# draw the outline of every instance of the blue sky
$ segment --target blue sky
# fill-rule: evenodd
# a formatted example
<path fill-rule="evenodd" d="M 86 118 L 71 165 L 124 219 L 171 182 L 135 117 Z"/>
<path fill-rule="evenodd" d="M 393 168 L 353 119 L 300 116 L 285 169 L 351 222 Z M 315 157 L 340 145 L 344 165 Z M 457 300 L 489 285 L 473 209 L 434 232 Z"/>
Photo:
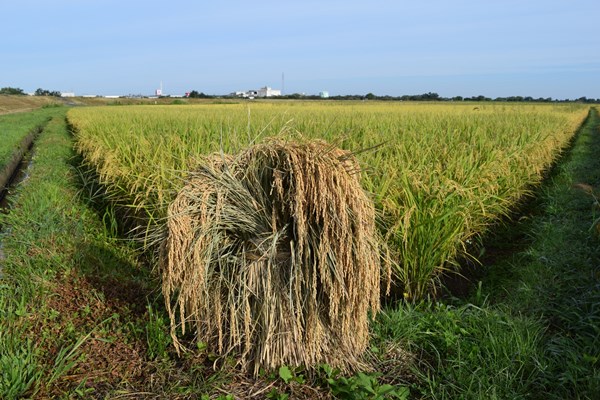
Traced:
<path fill-rule="evenodd" d="M 178 94 L 191 90 L 220 94 L 266 86 L 280 88 L 285 73 L 285 93 L 303 92 L 311 95 L 326 90 L 333 94 L 358 94 L 397 95 L 436 92 L 445 97 L 482 95 L 493 97 L 516 95 L 561 99 L 583 97 L 600 98 L 600 0 L 519 0 L 455 0 L 388 1 L 370 0 L 241 1 L 233 0 L 209 1 L 18 0 L 0 4 L 0 87 L 11 86 L 33 91 L 38 88 L 83 94 L 152 94 L 162 80 L 165 93 Z"/>

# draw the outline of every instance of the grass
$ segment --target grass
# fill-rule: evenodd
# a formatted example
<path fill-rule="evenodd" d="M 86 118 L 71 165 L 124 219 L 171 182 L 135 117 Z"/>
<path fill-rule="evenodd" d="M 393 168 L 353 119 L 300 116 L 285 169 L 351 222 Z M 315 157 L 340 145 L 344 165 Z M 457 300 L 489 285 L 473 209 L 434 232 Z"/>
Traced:
<path fill-rule="evenodd" d="M 63 104 L 61 100 L 52 97 L 40 96 L 14 95 L 0 95 L 0 115 L 4 114 L 28 112 L 39 108 L 61 104 Z"/>
<path fill-rule="evenodd" d="M 535 321 L 511 315 L 507 310 L 469 305 L 454 306 L 445 304 L 430 305 L 424 303 L 414 306 L 404 306 L 397 310 L 384 312 L 375 328 L 375 334 L 382 342 L 395 341 L 402 343 L 404 350 L 418 355 L 413 368 L 413 391 L 426 398 L 439 399 L 508 399 L 527 398 L 533 389 L 538 367 L 542 329 Z"/>
<path fill-rule="evenodd" d="M 46 123 L 52 115 L 56 114 L 56 109 L 45 109 L 27 113 L 20 113 L 8 115 L 0 115 L 0 174 L 6 166 L 11 163 L 13 154 L 20 150 L 21 144 L 24 138 L 29 134 Z"/>
<path fill-rule="evenodd" d="M 532 239 L 531 245 L 513 260 L 501 266 L 507 271 L 499 277 L 495 274 L 489 277 L 496 281 L 495 285 L 503 287 L 513 294 L 504 300 L 514 310 L 532 318 L 542 318 L 546 331 L 543 341 L 546 364 L 540 379 L 540 387 L 549 386 L 555 389 L 546 393 L 546 398 L 597 398 L 600 394 L 600 310 L 597 306 L 600 302 L 600 237 L 595 220 L 599 212 L 598 195 L 600 187 L 600 121 L 598 111 L 594 110 L 566 159 L 555 170 L 548 185 L 540 192 L 526 228 Z M 506 273 L 517 275 L 519 284 L 504 283 Z"/>

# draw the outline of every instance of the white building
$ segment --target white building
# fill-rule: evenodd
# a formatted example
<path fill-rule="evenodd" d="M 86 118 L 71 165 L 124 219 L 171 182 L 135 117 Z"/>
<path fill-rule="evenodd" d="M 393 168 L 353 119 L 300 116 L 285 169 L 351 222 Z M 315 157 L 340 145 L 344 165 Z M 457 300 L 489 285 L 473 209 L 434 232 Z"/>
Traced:
<path fill-rule="evenodd" d="M 75 93 L 73 92 L 62 92 L 61 95 L 61 97 L 75 97 Z"/>
<path fill-rule="evenodd" d="M 261 88 L 256 91 L 257 92 L 256 96 L 259 97 L 266 97 L 281 96 L 281 90 L 279 90 L 273 89 L 267 86 Z"/>
<path fill-rule="evenodd" d="M 328 91 L 321 91 L 320 93 L 319 91 L 319 96 L 322 98 L 329 98 L 329 94 Z"/>
<path fill-rule="evenodd" d="M 270 87 L 266 86 L 257 90 L 249 90 L 244 92 L 238 91 L 230 94 L 237 97 L 249 98 L 253 98 L 257 97 L 262 98 L 270 97 L 281 96 L 281 90 L 273 89 Z"/>

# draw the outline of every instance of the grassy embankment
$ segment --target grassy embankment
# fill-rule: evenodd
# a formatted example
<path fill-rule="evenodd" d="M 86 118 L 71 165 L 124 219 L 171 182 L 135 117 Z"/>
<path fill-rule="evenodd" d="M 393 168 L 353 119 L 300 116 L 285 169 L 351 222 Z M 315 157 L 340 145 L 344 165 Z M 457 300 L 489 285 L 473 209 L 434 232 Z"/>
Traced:
<path fill-rule="evenodd" d="M 72 158 L 71 141 L 66 130 L 63 111 L 46 126 L 36 146 L 34 164 L 27 181 L 20 186 L 17 194 L 10 199 L 14 207 L 8 215 L 1 215 L 0 223 L 5 227 L 2 240 L 5 255 L 0 289 L 0 398 L 47 397 L 90 393 L 86 383 L 121 380 L 144 373 L 139 369 L 130 370 L 146 349 L 138 350 L 136 339 L 146 335 L 135 323 L 134 310 L 145 309 L 144 287 L 136 290 L 136 274 L 140 274 L 135 257 L 126 247 L 119 246 L 105 234 L 97 216 L 79 201 L 72 170 L 67 163 Z M 123 332 L 132 336 L 125 339 Z M 105 271 L 112 266 L 110 274 Z"/>
<path fill-rule="evenodd" d="M 0 189 L 2 189 L 8 182 L 14 169 L 18 164 L 30 143 L 41 128 L 57 111 L 53 109 L 45 109 L 27 113 L 23 113 L 0 116 Z"/>
<path fill-rule="evenodd" d="M 44 96 L 12 95 L 0 95 L 0 115 L 3 114 L 31 111 L 39 108 L 64 104 L 59 98 Z"/>

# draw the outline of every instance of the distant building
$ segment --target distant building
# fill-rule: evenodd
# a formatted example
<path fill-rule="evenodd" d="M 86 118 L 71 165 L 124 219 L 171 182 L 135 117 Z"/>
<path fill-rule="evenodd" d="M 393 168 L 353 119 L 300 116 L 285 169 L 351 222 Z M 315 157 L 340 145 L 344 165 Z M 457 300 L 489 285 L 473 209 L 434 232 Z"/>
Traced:
<path fill-rule="evenodd" d="M 329 95 L 328 91 L 322 91 L 318 93 L 321 98 L 328 98 L 329 96 Z"/>
<path fill-rule="evenodd" d="M 273 89 L 267 86 L 264 87 L 259 89 L 258 90 L 256 96 L 259 97 L 268 97 L 281 96 L 281 90 L 279 90 Z"/>
<path fill-rule="evenodd" d="M 61 95 L 61 97 L 75 97 L 75 93 L 73 92 L 62 92 Z"/>
<path fill-rule="evenodd" d="M 257 90 L 239 91 L 230 94 L 233 96 L 252 99 L 253 98 L 258 97 L 262 98 L 271 97 L 281 96 L 281 90 L 273 89 L 270 87 L 266 86 Z"/>

